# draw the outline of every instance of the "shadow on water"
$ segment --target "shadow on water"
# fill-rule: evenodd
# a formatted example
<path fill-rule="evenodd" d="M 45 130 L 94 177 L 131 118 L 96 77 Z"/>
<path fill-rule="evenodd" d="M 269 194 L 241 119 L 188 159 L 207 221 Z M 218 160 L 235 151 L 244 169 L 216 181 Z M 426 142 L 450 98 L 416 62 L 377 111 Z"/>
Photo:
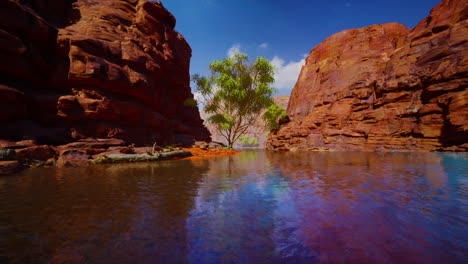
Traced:
<path fill-rule="evenodd" d="M 463 263 L 468 253 L 467 236 L 467 154 L 417 153 L 370 153 L 348 152 L 320 153 L 308 152 L 294 153 L 244 152 L 237 156 L 200 160 L 169 161 L 151 164 L 128 164 L 82 168 L 29 170 L 15 177 L 0 178 L 0 261 L 8 263 L 458 263 Z"/>
<path fill-rule="evenodd" d="M 0 259 L 8 260 L 2 263 L 172 263 L 185 263 L 187 254 L 185 220 L 193 206 L 193 200 L 196 195 L 199 183 L 206 168 L 193 166 L 189 161 L 181 161 L 177 163 L 165 162 L 150 164 L 131 164 L 107 166 L 94 166 L 83 168 L 30 170 L 15 178 L 0 179 Z"/>

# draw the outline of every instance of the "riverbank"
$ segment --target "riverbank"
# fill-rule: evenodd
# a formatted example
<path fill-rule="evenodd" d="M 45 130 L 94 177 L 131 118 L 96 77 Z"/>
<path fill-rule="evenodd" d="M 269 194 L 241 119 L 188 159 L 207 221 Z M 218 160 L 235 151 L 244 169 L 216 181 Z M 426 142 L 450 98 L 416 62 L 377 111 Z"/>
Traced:
<path fill-rule="evenodd" d="M 218 149 L 214 148 L 210 149 L 194 148 L 181 148 L 184 150 L 188 151 L 192 153 L 192 156 L 182 158 L 187 159 L 196 160 L 212 158 L 219 157 L 232 156 L 240 154 L 240 151 L 238 151 L 230 149 Z"/>
<path fill-rule="evenodd" d="M 150 162 L 162 160 L 189 159 L 202 159 L 235 155 L 239 154 L 239 151 L 230 150 L 217 143 L 196 142 L 192 147 L 159 146 L 157 145 L 142 147 L 137 147 L 132 144 L 128 145 L 125 141 L 118 139 L 99 139 L 89 138 L 66 144 L 57 146 L 49 145 L 37 145 L 33 140 L 16 141 L 18 142 L 10 141 L 0 140 L 0 175 L 4 175 L 13 174 L 28 168 L 43 167 L 78 167 L 98 163 L 117 163 L 140 162 Z"/>

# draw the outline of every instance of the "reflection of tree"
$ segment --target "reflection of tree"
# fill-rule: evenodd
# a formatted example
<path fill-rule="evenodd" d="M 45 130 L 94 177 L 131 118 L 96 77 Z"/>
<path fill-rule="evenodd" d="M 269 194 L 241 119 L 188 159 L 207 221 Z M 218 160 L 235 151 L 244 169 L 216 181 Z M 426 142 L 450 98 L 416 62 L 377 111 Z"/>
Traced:
<path fill-rule="evenodd" d="M 0 194 L 0 201 L 6 199 L 17 207 L 12 207 L 8 218 L 0 215 L 0 226 L 8 226 L 7 232 L 0 231 L 0 256 L 7 253 L 12 263 L 32 263 L 36 262 L 65 263 L 90 262 L 97 263 L 185 263 L 187 254 L 185 222 L 193 205 L 193 200 L 197 193 L 198 184 L 207 167 L 193 167 L 190 161 L 178 161 L 147 164 L 128 164 L 56 170 L 52 169 L 29 171 L 17 182 L 11 184 L 11 188 Z"/>
<path fill-rule="evenodd" d="M 274 230 L 275 221 L 276 195 L 278 185 L 274 182 L 277 178 L 269 177 L 270 171 L 265 156 L 255 152 L 243 152 L 239 156 L 226 158 L 210 162 L 210 169 L 204 178 L 200 188 L 199 196 L 196 201 L 196 209 L 188 222 L 190 232 L 189 236 L 192 250 L 190 256 L 190 260 L 195 263 L 270 263 L 275 256 L 275 242 L 272 235 Z"/>

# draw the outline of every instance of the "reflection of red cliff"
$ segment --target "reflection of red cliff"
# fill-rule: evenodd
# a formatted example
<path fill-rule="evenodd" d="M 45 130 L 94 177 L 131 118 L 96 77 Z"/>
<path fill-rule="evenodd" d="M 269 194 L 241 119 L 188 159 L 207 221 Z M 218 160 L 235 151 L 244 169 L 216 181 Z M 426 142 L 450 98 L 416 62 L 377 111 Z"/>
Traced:
<path fill-rule="evenodd" d="M 330 37 L 313 49 L 308 57 L 292 94 L 288 108 L 288 113 L 292 121 L 270 137 L 267 147 L 271 149 L 285 149 L 298 148 L 322 150 L 332 149 L 381 150 L 466 150 L 466 131 L 467 95 L 466 90 L 468 77 L 467 48 L 467 8 L 465 0 L 445 0 L 432 10 L 430 15 L 411 30 L 402 25 L 393 23 L 343 31 Z"/>
<path fill-rule="evenodd" d="M 432 189 L 427 184 L 439 184 L 446 181 L 448 177 L 441 163 L 441 156 L 435 153 L 383 153 L 361 152 L 353 155 L 348 152 L 325 152 L 321 153 L 305 152 L 289 152 L 286 163 L 284 153 L 266 152 L 271 168 L 278 168 L 286 179 L 295 210 L 301 213 L 297 219 L 292 218 L 298 223 L 298 229 L 294 234 L 297 241 L 301 241 L 309 250 L 318 254 L 318 263 L 421 263 L 432 262 L 435 256 L 445 263 L 454 263 L 454 255 L 445 250 L 440 250 L 440 246 L 429 241 L 435 237 L 441 238 L 445 235 L 429 234 L 428 228 L 408 219 L 421 219 L 420 208 L 431 207 L 418 201 L 422 193 L 431 193 Z M 448 200 L 447 186 L 438 185 L 440 198 Z"/>
<path fill-rule="evenodd" d="M 184 105 L 184 101 L 193 98 L 189 85 L 189 68 L 191 49 L 183 37 L 174 30 L 176 20 L 160 3 L 143 0 L 105 0 L 49 1 L 31 0 L 25 1 L 5 0 L 0 3 L 0 105 L 1 138 L 18 140 L 23 136 L 35 138 L 46 143 L 88 137 L 116 137 L 139 143 L 172 141 L 185 142 L 193 140 L 209 140 L 209 133 L 203 125 L 197 109 Z"/>

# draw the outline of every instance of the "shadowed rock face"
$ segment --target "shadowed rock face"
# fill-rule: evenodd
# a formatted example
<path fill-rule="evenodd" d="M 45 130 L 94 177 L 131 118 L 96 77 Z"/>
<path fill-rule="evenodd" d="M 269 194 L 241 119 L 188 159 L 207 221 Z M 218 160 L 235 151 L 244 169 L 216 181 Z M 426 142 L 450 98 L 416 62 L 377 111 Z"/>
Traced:
<path fill-rule="evenodd" d="M 59 143 L 89 137 L 110 137 L 121 138 L 134 143 L 167 142 L 189 143 L 194 140 L 210 140 L 209 132 L 203 125 L 197 108 L 184 105 L 185 100 L 193 98 L 189 85 L 189 68 L 191 49 L 183 37 L 174 30 L 176 20 L 160 3 L 141 0 L 4 0 L 0 4 L 0 138 L 15 140 L 31 137 L 43 143 Z"/>
<path fill-rule="evenodd" d="M 468 43 L 466 37 L 468 33 L 468 9 L 464 0 L 445 0 L 431 11 L 430 15 L 411 30 L 402 25 L 393 23 L 343 31 L 330 37 L 313 49 L 307 59 L 291 96 L 288 111 L 291 121 L 270 137 L 266 146 L 270 149 L 284 150 L 294 149 L 331 150 L 335 149 L 384 150 L 467 151 L 466 130 L 468 67 Z"/>

